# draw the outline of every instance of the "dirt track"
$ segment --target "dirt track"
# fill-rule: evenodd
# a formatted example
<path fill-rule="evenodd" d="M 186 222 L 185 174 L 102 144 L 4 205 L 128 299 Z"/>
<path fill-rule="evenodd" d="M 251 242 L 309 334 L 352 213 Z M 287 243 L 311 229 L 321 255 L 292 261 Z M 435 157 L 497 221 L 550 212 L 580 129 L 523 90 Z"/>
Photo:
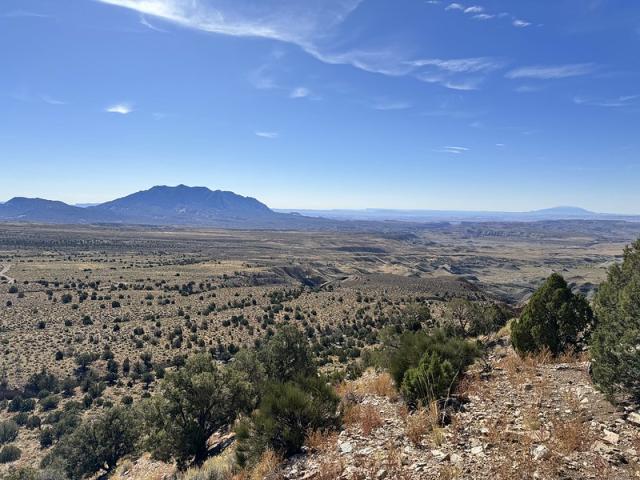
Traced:
<path fill-rule="evenodd" d="M 0 277 L 4 277 L 9 284 L 11 284 L 15 282 L 15 278 L 14 280 L 13 278 L 8 276 L 7 273 L 9 270 L 11 266 L 11 264 L 6 264 L 8 265 L 3 265 L 1 270 L 0 271 Z"/>

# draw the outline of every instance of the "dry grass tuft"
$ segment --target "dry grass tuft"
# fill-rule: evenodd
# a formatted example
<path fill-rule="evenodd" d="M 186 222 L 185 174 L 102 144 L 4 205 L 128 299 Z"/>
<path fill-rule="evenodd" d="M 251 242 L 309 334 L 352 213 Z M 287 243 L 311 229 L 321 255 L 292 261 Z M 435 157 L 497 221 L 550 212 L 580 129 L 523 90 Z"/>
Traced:
<path fill-rule="evenodd" d="M 560 422 L 554 432 L 555 448 L 561 453 L 565 455 L 575 452 L 583 451 L 589 433 L 588 429 L 580 417 L 572 420 Z"/>
<path fill-rule="evenodd" d="M 419 409 L 413 414 L 408 416 L 406 421 L 405 434 L 414 445 L 419 446 L 427 435 L 431 434 L 432 440 L 436 445 L 440 445 L 444 439 L 444 433 L 439 423 L 440 413 L 436 402 L 432 402 L 428 408 L 423 408 Z"/>
<path fill-rule="evenodd" d="M 343 473 L 345 468 L 342 460 L 338 459 L 328 459 L 322 461 L 319 466 L 316 475 L 312 478 L 315 480 L 334 480 L 340 477 Z"/>
<path fill-rule="evenodd" d="M 283 477 L 280 466 L 283 459 L 272 450 L 268 450 L 263 453 L 258 463 L 251 471 L 248 480 L 283 480 Z"/>
<path fill-rule="evenodd" d="M 368 370 L 363 376 L 354 381 L 348 382 L 343 382 L 335 388 L 337 392 L 342 398 L 356 397 L 361 396 L 366 394 L 370 395 L 383 396 L 388 398 L 392 401 L 396 401 L 399 397 L 396 387 L 392 378 L 387 372 L 376 372 L 372 370 Z"/>
<path fill-rule="evenodd" d="M 231 480 L 234 476 L 237 470 L 233 455 L 225 452 L 221 455 L 210 458 L 201 466 L 197 468 L 190 468 L 182 475 L 181 480 Z"/>
<path fill-rule="evenodd" d="M 343 420 L 344 424 L 349 425 L 357 425 L 361 428 L 363 435 L 368 436 L 375 430 L 380 427 L 383 423 L 382 419 L 377 409 L 373 405 L 359 404 L 349 405 L 345 408 L 345 412 Z"/>
<path fill-rule="evenodd" d="M 445 465 L 439 469 L 436 479 L 441 480 L 454 480 L 460 478 L 461 472 L 460 468 L 456 466 L 452 465 Z"/>
<path fill-rule="evenodd" d="M 311 451 L 318 452 L 324 452 L 329 450 L 333 448 L 337 442 L 338 435 L 337 432 L 331 431 L 314 430 L 310 432 L 307 436 L 305 444 Z"/>

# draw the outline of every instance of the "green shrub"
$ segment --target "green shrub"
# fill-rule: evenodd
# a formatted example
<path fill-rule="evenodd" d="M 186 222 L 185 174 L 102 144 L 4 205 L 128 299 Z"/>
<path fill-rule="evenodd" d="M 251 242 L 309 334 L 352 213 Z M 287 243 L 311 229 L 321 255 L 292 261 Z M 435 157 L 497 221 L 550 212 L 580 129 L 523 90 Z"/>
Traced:
<path fill-rule="evenodd" d="M 21 457 L 21 451 L 18 447 L 11 445 L 5 445 L 0 451 L 0 464 L 4 464 L 16 461 Z"/>
<path fill-rule="evenodd" d="M 139 437 L 139 426 L 135 416 L 131 409 L 120 407 L 114 407 L 105 411 L 98 417 L 87 420 L 81 424 L 69 435 L 63 437 L 53 450 L 43 461 L 43 466 L 48 466 L 57 462 L 62 462 L 69 477 L 74 478 L 81 478 L 95 473 L 104 468 L 109 472 L 115 467 L 118 460 L 124 456 L 133 452 Z"/>
<path fill-rule="evenodd" d="M 27 412 L 31 411 L 35 409 L 36 402 L 34 399 L 30 398 L 25 399 L 21 396 L 17 396 L 9 402 L 8 409 L 9 412 Z"/>
<path fill-rule="evenodd" d="M 54 438 L 53 428 L 49 427 L 40 430 L 39 441 L 41 448 L 48 448 L 53 444 Z"/>
<path fill-rule="evenodd" d="M 505 325 L 512 315 L 512 311 L 505 305 L 492 303 L 494 304 L 482 305 L 478 305 L 476 315 L 473 316 L 469 325 L 468 332 L 470 336 L 488 335 L 497 331 Z"/>
<path fill-rule="evenodd" d="M 251 425 L 241 425 L 237 432 L 240 442 L 237 452 L 240 463 L 255 460 L 266 448 L 270 448 L 283 455 L 289 456 L 299 452 L 308 433 L 314 430 L 327 430 L 336 428 L 340 426 L 339 398 L 323 378 L 311 377 L 292 382 L 268 384 L 259 407 L 253 416 Z"/>
<path fill-rule="evenodd" d="M 422 332 L 406 332 L 396 338 L 391 338 L 386 341 L 385 351 L 389 370 L 397 385 L 401 386 L 408 370 L 418 367 L 425 356 L 435 353 L 443 360 L 448 360 L 455 371 L 461 375 L 464 370 L 474 359 L 478 353 L 478 347 L 462 338 L 448 335 L 442 330 L 436 330 L 429 334 Z"/>
<path fill-rule="evenodd" d="M 56 376 L 43 369 L 38 373 L 32 375 L 27 382 L 24 388 L 25 397 L 38 397 L 42 391 L 57 393 L 59 390 L 59 382 Z"/>
<path fill-rule="evenodd" d="M 418 366 L 410 369 L 405 373 L 403 381 L 401 385 L 401 392 L 405 400 L 410 404 L 415 405 L 421 402 L 425 404 L 431 401 L 445 397 L 450 392 L 459 373 L 454 368 L 450 361 L 443 359 L 437 352 L 426 352 Z"/>
<path fill-rule="evenodd" d="M 184 367 L 174 372 L 169 372 L 160 386 L 160 394 L 155 396 L 144 404 L 143 411 L 148 434 L 147 442 L 157 458 L 166 459 L 175 458 L 181 467 L 193 459 L 197 463 L 202 463 L 207 457 L 207 441 L 211 435 L 220 429 L 231 424 L 239 414 L 250 410 L 252 388 L 246 377 L 237 371 L 217 366 L 207 354 L 198 354 L 188 359 Z"/>
<path fill-rule="evenodd" d="M 574 295 L 562 276 L 554 273 L 545 282 L 532 296 L 519 319 L 515 320 L 511 326 L 511 341 L 517 352 L 522 355 L 547 349 L 554 354 L 558 354 L 570 348 L 575 348 L 585 338 L 594 322 L 593 312 L 583 295 Z"/>
<path fill-rule="evenodd" d="M 33 416 L 29 416 L 26 423 L 26 427 L 29 429 L 33 429 L 40 428 L 41 424 L 41 419 L 40 417 L 36 415 L 31 415 Z"/>
<path fill-rule="evenodd" d="M 40 400 L 40 406 L 43 411 L 49 411 L 54 409 L 58 407 L 59 400 L 58 396 L 54 395 L 48 395 Z"/>
<path fill-rule="evenodd" d="M 288 382 L 299 376 L 305 377 L 316 375 L 317 371 L 306 337 L 295 327 L 291 325 L 284 325 L 279 327 L 277 331 L 266 343 L 260 352 L 260 358 L 269 378 L 278 382 Z"/>
<path fill-rule="evenodd" d="M 609 270 L 607 280 L 600 285 L 594 301 L 594 306 L 598 322 L 591 343 L 592 373 L 594 381 L 603 391 L 612 397 L 622 393 L 632 395 L 636 400 L 640 400 L 640 340 L 640 239 L 625 249 L 622 264 L 612 266 Z"/>
<path fill-rule="evenodd" d="M 9 420 L 0 422 L 0 444 L 3 444 L 11 442 L 17 438 L 18 432 L 18 425 L 12 420 Z"/>
<path fill-rule="evenodd" d="M 38 470 L 28 467 L 22 467 L 9 471 L 4 478 L 4 480 L 41 480 Z"/>

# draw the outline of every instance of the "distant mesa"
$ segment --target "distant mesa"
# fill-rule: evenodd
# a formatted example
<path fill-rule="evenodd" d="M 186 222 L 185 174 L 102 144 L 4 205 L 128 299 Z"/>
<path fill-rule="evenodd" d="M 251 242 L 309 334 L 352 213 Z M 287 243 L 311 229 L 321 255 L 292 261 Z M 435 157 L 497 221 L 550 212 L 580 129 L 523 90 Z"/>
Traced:
<path fill-rule="evenodd" d="M 575 220 L 617 220 L 640 221 L 640 216 L 631 216 L 595 213 L 578 207 L 563 206 L 527 212 L 492 212 L 370 209 L 358 210 L 273 210 L 255 198 L 242 196 L 230 191 L 214 190 L 204 187 L 177 186 L 157 186 L 100 204 L 87 204 L 69 205 L 62 202 L 36 198 L 16 197 L 0 205 L 0 221 L 66 224 L 124 224 L 182 226 L 259 229 L 279 229 L 356 228 L 381 226 L 378 222 L 407 222 L 411 223 L 521 221 Z"/>

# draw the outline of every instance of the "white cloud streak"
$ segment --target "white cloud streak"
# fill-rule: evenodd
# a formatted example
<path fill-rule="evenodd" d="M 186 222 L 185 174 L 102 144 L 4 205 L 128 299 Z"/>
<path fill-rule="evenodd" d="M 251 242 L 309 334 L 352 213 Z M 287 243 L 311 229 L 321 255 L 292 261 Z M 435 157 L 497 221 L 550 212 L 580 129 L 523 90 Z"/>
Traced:
<path fill-rule="evenodd" d="M 364 0 L 275 0 L 271 2 L 260 2 L 240 3 L 232 0 L 109 0 L 94 0 L 103 3 L 136 11 L 144 17 L 149 16 L 187 28 L 228 36 L 263 38 L 293 44 L 321 62 L 336 65 L 350 65 L 364 71 L 391 76 L 402 76 L 411 75 L 423 81 L 456 90 L 476 90 L 487 73 L 502 67 L 502 62 L 487 58 L 458 59 L 448 60 L 438 59 L 412 60 L 407 50 L 400 46 L 388 45 L 382 48 L 340 47 L 339 27 Z M 262 67 L 251 73 L 249 80 L 256 88 L 264 89 L 278 88 L 269 67 Z M 476 5 L 466 7 L 457 3 L 450 3 L 447 9 L 467 10 L 469 15 L 482 15 L 483 7 Z"/>
<path fill-rule="evenodd" d="M 420 59 L 410 63 L 421 70 L 415 76 L 422 81 L 429 83 L 437 83 L 449 89 L 464 91 L 477 90 L 487 74 L 504 67 L 505 62 L 499 59 L 488 57 L 470 57 L 472 58 L 448 59 Z"/>
<path fill-rule="evenodd" d="M 485 21 L 497 18 L 511 18 L 512 22 L 511 23 L 514 27 L 521 28 L 527 27 L 531 25 L 530 22 L 520 19 L 506 12 L 502 12 L 498 14 L 491 13 L 487 13 L 484 7 L 477 5 L 466 6 L 459 3 L 451 3 L 443 9 L 446 11 L 459 11 L 465 14 L 471 15 L 471 17 L 475 20 Z"/>
<path fill-rule="evenodd" d="M 293 99 L 297 99 L 304 98 L 308 97 L 311 93 L 309 89 L 305 87 L 298 87 L 293 90 L 290 93 L 289 97 Z"/>
<path fill-rule="evenodd" d="M 410 103 L 402 101 L 381 101 L 372 105 L 373 109 L 381 111 L 386 111 L 403 110 L 411 108 L 412 106 Z"/>
<path fill-rule="evenodd" d="M 57 106 L 62 105 L 66 105 L 66 102 L 54 98 L 47 95 L 41 95 L 41 100 L 50 105 L 55 105 Z"/>
<path fill-rule="evenodd" d="M 6 13 L 0 14 L 0 17 L 7 18 L 49 18 L 49 15 L 23 10 L 17 10 L 15 11 L 11 11 Z"/>
<path fill-rule="evenodd" d="M 593 73 L 597 67 L 591 63 L 581 63 L 577 64 L 571 64 L 547 66 L 543 65 L 527 66 L 509 71 L 505 76 L 510 79 L 537 79 L 541 80 L 554 79 L 559 79 L 587 75 Z"/>
<path fill-rule="evenodd" d="M 127 115 L 133 112 L 133 107 L 129 104 L 123 103 L 119 103 L 121 104 L 115 104 L 110 106 L 105 109 L 105 112 L 119 114 L 123 115 Z"/>
<path fill-rule="evenodd" d="M 612 108 L 620 108 L 640 105 L 640 95 L 627 95 L 625 96 L 621 96 L 614 98 L 598 98 L 577 96 L 573 98 L 574 103 L 578 105 L 582 105 Z"/>
<path fill-rule="evenodd" d="M 261 138 L 270 139 L 275 139 L 279 137 L 279 135 L 277 132 L 267 131 L 257 131 L 256 130 L 255 135 Z"/>
<path fill-rule="evenodd" d="M 438 150 L 436 150 L 440 153 L 448 153 L 458 155 L 463 153 L 469 151 L 469 148 L 465 147 L 457 146 L 445 146 Z"/>
<path fill-rule="evenodd" d="M 167 31 L 160 28 L 150 23 L 147 19 L 145 15 L 141 15 L 140 18 L 140 23 L 151 30 L 161 33 L 168 33 Z"/>
<path fill-rule="evenodd" d="M 531 23 L 520 19 L 514 19 L 512 23 L 512 25 L 518 28 L 523 28 L 527 27 L 531 25 Z"/>

